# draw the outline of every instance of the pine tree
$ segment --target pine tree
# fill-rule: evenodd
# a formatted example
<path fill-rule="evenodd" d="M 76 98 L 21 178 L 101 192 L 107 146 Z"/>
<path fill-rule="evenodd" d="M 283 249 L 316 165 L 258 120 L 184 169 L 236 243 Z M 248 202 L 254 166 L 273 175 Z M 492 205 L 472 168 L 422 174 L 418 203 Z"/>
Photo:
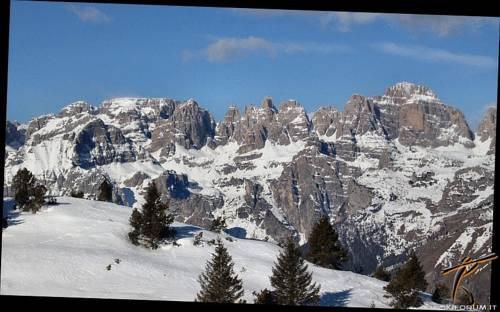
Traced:
<path fill-rule="evenodd" d="M 38 184 L 31 191 L 32 194 L 28 203 L 24 206 L 23 210 L 26 211 L 30 211 L 34 213 L 38 212 L 42 206 L 45 200 L 44 199 L 45 194 L 47 190 L 45 186 Z"/>
<path fill-rule="evenodd" d="M 255 304 L 278 304 L 278 303 L 275 296 L 273 292 L 267 289 L 264 289 L 258 293 L 257 292 L 253 292 L 253 295 L 256 297 L 254 301 Z"/>
<path fill-rule="evenodd" d="M 35 185 L 36 180 L 32 173 L 28 169 L 24 168 L 19 170 L 16 174 L 13 179 L 13 187 L 15 191 L 15 197 L 14 197 L 18 207 L 22 209 L 30 200 L 30 194 L 33 189 Z"/>
<path fill-rule="evenodd" d="M 13 179 L 13 186 L 16 192 L 15 195 L 16 204 L 24 211 L 30 211 L 35 214 L 42 206 L 45 201 L 44 197 L 47 190 L 45 186 L 38 184 L 36 179 L 32 173 L 25 168 L 19 170 L 16 174 Z"/>
<path fill-rule="evenodd" d="M 269 278 L 273 288 L 276 299 L 279 304 L 288 305 L 298 305 L 315 304 L 320 301 L 319 294 L 320 286 L 312 282 L 312 273 L 307 271 L 308 267 L 300 256 L 300 252 L 290 237 L 285 245 L 284 249 L 278 257 L 277 262 L 272 270 L 273 275 Z"/>
<path fill-rule="evenodd" d="M 161 201 L 161 195 L 158 190 L 155 183 L 151 181 L 146 190 L 145 202 L 142 207 L 142 213 L 136 209 L 133 211 L 129 221 L 133 229 L 129 234 L 129 237 L 133 244 L 139 244 L 140 240 L 148 247 L 155 249 L 157 248 L 160 241 L 169 236 L 173 235 L 173 230 L 168 226 L 173 222 L 174 218 L 172 214 L 167 214 L 168 204 Z"/>
<path fill-rule="evenodd" d="M 212 258 L 207 264 L 204 272 L 200 275 L 198 280 L 201 286 L 201 290 L 197 295 L 196 301 L 206 302 L 227 303 L 231 303 L 242 302 L 243 290 L 242 282 L 235 273 L 233 268 L 234 264 L 231 257 L 219 238 Z"/>
<path fill-rule="evenodd" d="M 390 273 L 388 273 L 382 265 L 378 265 L 372 276 L 375 278 L 376 278 L 383 281 L 390 281 L 391 278 Z"/>
<path fill-rule="evenodd" d="M 341 269 L 341 264 L 347 260 L 347 251 L 343 248 L 338 239 L 338 235 L 331 224 L 327 216 L 322 216 L 313 228 L 308 241 L 309 248 L 305 258 L 309 261 L 323 267 L 334 269 Z"/>
<path fill-rule="evenodd" d="M 219 233 L 225 229 L 226 227 L 226 225 L 225 218 L 224 218 L 220 216 L 213 220 L 211 225 L 210 230 L 211 231 L 218 233 Z"/>
<path fill-rule="evenodd" d="M 98 201 L 101 201 L 112 202 L 112 190 L 113 188 L 110 182 L 106 179 L 100 184 L 99 190 Z"/>
<path fill-rule="evenodd" d="M 84 192 L 82 191 L 73 191 L 75 190 L 71 191 L 70 196 L 76 198 L 83 198 L 84 196 Z"/>
<path fill-rule="evenodd" d="M 131 240 L 134 245 L 139 245 L 139 241 L 138 240 L 141 233 L 142 219 L 142 215 L 135 207 L 129 220 L 129 222 L 133 229 L 128 235 L 130 240 Z"/>
<path fill-rule="evenodd" d="M 405 309 L 409 307 L 417 307 L 422 305 L 422 300 L 419 295 L 419 291 L 423 291 L 427 288 L 427 283 L 425 279 L 425 273 L 414 251 L 412 251 L 408 260 L 401 268 L 397 270 L 390 282 L 384 289 L 393 296 L 393 300 L 391 304 L 394 308 Z"/>

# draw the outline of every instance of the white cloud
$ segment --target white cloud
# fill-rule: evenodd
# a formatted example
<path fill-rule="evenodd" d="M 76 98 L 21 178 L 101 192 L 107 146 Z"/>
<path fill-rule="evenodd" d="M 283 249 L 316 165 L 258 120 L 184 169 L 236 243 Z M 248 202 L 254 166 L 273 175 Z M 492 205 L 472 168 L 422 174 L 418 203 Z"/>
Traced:
<path fill-rule="evenodd" d="M 368 25 L 375 22 L 380 21 L 398 26 L 402 26 L 409 31 L 417 33 L 421 32 L 428 33 L 443 37 L 456 33 L 465 29 L 475 31 L 488 24 L 498 25 L 499 19 L 494 17 L 477 17 L 457 16 L 435 15 L 402 14 L 384 13 L 344 12 L 304 11 L 286 10 L 256 9 L 232 9 L 238 14 L 263 18 L 290 17 L 315 19 L 324 27 L 332 27 L 337 30 L 343 32 L 352 31 L 356 26 L 363 25 Z"/>
<path fill-rule="evenodd" d="M 391 42 L 385 42 L 380 44 L 374 44 L 373 47 L 378 50 L 384 53 L 406 57 L 424 61 L 439 62 L 448 62 L 471 66 L 486 68 L 494 68 L 497 64 L 496 60 L 487 56 L 469 54 L 457 53 L 442 49 L 431 48 L 423 46 L 411 45 L 403 45 Z"/>
<path fill-rule="evenodd" d="M 71 4 L 66 7 L 72 13 L 76 15 L 81 21 L 91 23 L 101 23 L 110 22 L 111 18 L 102 11 L 93 6 L 83 6 Z"/>
<path fill-rule="evenodd" d="M 429 31 L 441 37 L 444 37 L 457 32 L 466 27 L 472 30 L 476 30 L 487 23 L 498 22 L 495 18 L 479 17 L 451 16 L 417 15 L 402 14 L 394 16 L 400 24 L 413 31 Z"/>
<path fill-rule="evenodd" d="M 253 54 L 258 54 L 270 57 L 274 57 L 280 54 L 313 53 L 319 53 L 326 54 L 338 52 L 348 52 L 349 48 L 343 45 L 327 44 L 312 42 L 273 42 L 263 38 L 252 36 L 244 38 L 218 38 L 203 49 L 199 51 L 186 50 L 182 52 L 182 57 L 183 61 L 190 61 L 194 59 L 201 58 L 206 59 L 207 61 L 216 63 L 225 62 L 240 58 Z"/>
<path fill-rule="evenodd" d="M 263 53 L 271 56 L 276 54 L 277 47 L 273 43 L 261 38 L 251 36 L 247 38 L 224 38 L 216 40 L 216 41 L 208 46 L 205 51 L 208 61 L 215 62 L 227 61 L 235 57 L 242 56 L 248 53 Z"/>
<path fill-rule="evenodd" d="M 338 31 L 345 32 L 351 31 L 353 26 L 357 25 L 368 24 L 374 22 L 382 16 L 381 14 L 375 13 L 344 12 L 329 12 L 327 13 L 321 13 L 319 19 L 322 26 L 327 26 L 334 23 Z"/>

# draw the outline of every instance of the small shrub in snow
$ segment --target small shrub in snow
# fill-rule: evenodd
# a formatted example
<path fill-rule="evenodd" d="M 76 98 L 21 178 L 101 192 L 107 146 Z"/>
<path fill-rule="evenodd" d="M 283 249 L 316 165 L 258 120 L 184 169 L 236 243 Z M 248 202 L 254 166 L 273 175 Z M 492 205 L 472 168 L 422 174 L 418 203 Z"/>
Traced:
<path fill-rule="evenodd" d="M 84 195 L 83 191 L 71 191 L 70 196 L 76 198 L 83 198 L 84 196 Z"/>
<path fill-rule="evenodd" d="M 193 246 L 197 246 L 201 244 L 202 235 L 203 237 L 203 232 L 200 232 L 194 236 Z"/>
<path fill-rule="evenodd" d="M 101 201 L 112 202 L 112 193 L 113 187 L 111 183 L 106 179 L 101 183 L 101 184 L 99 187 L 99 191 L 98 200 Z"/>

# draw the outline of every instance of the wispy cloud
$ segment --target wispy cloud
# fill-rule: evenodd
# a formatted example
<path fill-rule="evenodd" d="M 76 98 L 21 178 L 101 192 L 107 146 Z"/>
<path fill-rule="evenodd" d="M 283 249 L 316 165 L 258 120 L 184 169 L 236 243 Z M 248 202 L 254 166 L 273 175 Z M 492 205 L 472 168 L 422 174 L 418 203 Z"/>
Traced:
<path fill-rule="evenodd" d="M 182 52 L 182 57 L 184 61 L 189 61 L 202 58 L 210 62 L 218 63 L 225 62 L 251 55 L 259 54 L 269 57 L 274 57 L 280 54 L 315 53 L 327 54 L 337 52 L 346 52 L 350 50 L 349 47 L 342 45 L 318 43 L 316 42 L 274 42 L 263 38 L 252 36 L 244 38 L 218 38 L 206 47 L 198 51 L 186 50 Z"/>
<path fill-rule="evenodd" d="M 373 48 L 383 53 L 412 58 L 417 60 L 435 62 L 448 62 L 471 66 L 486 68 L 494 68 L 497 64 L 496 60 L 491 57 L 480 55 L 458 53 L 442 49 L 439 49 L 415 45 L 404 45 L 392 42 L 385 42 L 378 44 L 374 44 Z"/>
<path fill-rule="evenodd" d="M 71 4 L 67 6 L 68 11 L 72 13 L 79 18 L 82 22 L 93 23 L 103 23 L 110 22 L 111 18 L 105 13 L 97 8 L 93 6 L 84 6 Z"/>
<path fill-rule="evenodd" d="M 494 18 L 482 17 L 449 16 L 419 15 L 399 14 L 401 15 L 394 15 L 393 19 L 396 19 L 399 24 L 414 32 L 420 32 L 424 31 L 431 32 L 441 37 L 445 37 L 451 34 L 457 33 L 465 27 L 471 30 L 476 30 L 489 23 L 497 23 L 498 19 Z"/>
<path fill-rule="evenodd" d="M 353 26 L 372 23 L 381 18 L 384 15 L 377 13 L 339 12 L 329 12 L 327 13 L 320 13 L 319 18 L 321 25 L 325 27 L 329 25 L 334 24 L 337 29 L 342 32 L 347 32 L 351 31 Z"/>
<path fill-rule="evenodd" d="M 499 18 L 489 17 L 446 16 L 434 15 L 400 14 L 378 13 L 350 12 L 332 12 L 310 11 L 278 10 L 262 9 L 232 9 L 236 14 L 265 18 L 288 17 L 299 18 L 307 18 L 317 20 L 324 27 L 331 27 L 341 32 L 346 32 L 353 31 L 356 26 L 367 25 L 379 21 L 398 26 L 401 26 L 414 33 L 430 33 L 438 36 L 443 37 L 457 33 L 465 29 L 472 30 L 477 30 L 486 25 L 491 24 L 498 25 Z"/>

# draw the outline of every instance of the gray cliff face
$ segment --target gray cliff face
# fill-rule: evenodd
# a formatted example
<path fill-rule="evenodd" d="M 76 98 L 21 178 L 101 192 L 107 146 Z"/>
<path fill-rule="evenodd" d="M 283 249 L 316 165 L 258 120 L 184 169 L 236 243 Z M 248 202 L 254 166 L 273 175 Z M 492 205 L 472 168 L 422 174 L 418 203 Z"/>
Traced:
<path fill-rule="evenodd" d="M 470 140 L 474 139 L 473 134 L 468 125 L 462 113 L 454 108 L 443 104 L 431 90 L 426 87 L 407 83 L 400 83 L 388 89 L 383 96 L 374 97 L 373 100 L 379 108 L 380 116 L 386 132 L 390 139 L 394 139 L 399 138 L 400 143 L 408 146 L 415 145 L 427 147 L 434 147 L 451 145 L 463 139 Z M 467 145 L 472 146 L 473 142 L 468 142 Z"/>
<path fill-rule="evenodd" d="M 303 245 L 320 215 L 328 215 L 342 242 L 350 251 L 350 258 L 344 269 L 370 274 L 380 263 L 393 269 L 404 261 L 409 251 L 415 249 L 423 261 L 429 282 L 440 281 L 439 270 L 460 260 L 465 251 L 477 256 L 486 253 L 491 243 L 496 125 L 496 108 L 490 108 L 480 125 L 475 139 L 461 111 L 441 102 L 433 91 L 426 87 L 408 83 L 397 83 L 380 96 L 352 95 L 341 112 L 333 107 L 320 108 L 309 118 L 303 106 L 293 100 L 282 102 L 277 109 L 270 97 L 265 97 L 259 107 L 247 106 L 243 112 L 232 105 L 219 123 L 215 123 L 210 113 L 193 100 L 183 102 L 166 99 L 112 99 L 95 108 L 84 102 L 74 102 L 57 114 L 35 118 L 27 125 L 6 123 L 7 138 L 14 149 L 6 153 L 6 181 L 25 165 L 43 179 L 54 194 L 68 194 L 73 190 L 82 190 L 87 198 L 94 198 L 103 179 L 107 179 L 114 184 L 114 202 L 139 208 L 148 182 L 155 181 L 178 221 L 208 228 L 215 216 L 226 215 L 230 232 L 241 237 L 280 241 L 290 236 Z M 481 271 L 480 283 L 489 283 L 489 276 Z"/>
<path fill-rule="evenodd" d="M 57 115 L 57 117 L 71 117 L 79 114 L 86 113 L 92 114 L 96 113 L 97 109 L 86 102 L 82 101 L 78 101 L 71 104 L 63 108 Z"/>
<path fill-rule="evenodd" d="M 134 151 L 131 142 L 125 138 L 120 129 L 113 126 L 104 124 L 102 120 L 98 119 L 87 124 L 82 130 L 74 139 L 75 146 L 74 150 L 73 163 L 77 166 L 87 169 L 95 166 L 99 166 L 115 162 L 129 162 L 134 161 L 139 157 Z"/>
<path fill-rule="evenodd" d="M 153 152 L 160 150 L 160 155 L 167 157 L 175 153 L 175 143 L 187 149 L 199 149 L 208 143 L 212 141 L 215 134 L 215 122 L 209 112 L 199 106 L 195 101 L 190 100 L 185 103 L 180 104 L 173 110 L 172 115 L 167 118 L 160 121 L 152 133 L 150 151 Z"/>
<path fill-rule="evenodd" d="M 315 112 L 312 118 L 312 125 L 313 125 L 317 135 L 322 136 L 326 136 L 330 137 L 335 134 L 339 125 L 341 114 L 336 108 L 332 107 L 322 107 L 317 111 Z"/>
<path fill-rule="evenodd" d="M 6 123 L 5 141 L 6 145 L 7 145 L 15 149 L 17 149 L 23 145 L 25 145 L 24 144 L 26 140 L 26 130 L 20 128 L 20 124 L 16 122 L 13 123 L 8 121 Z"/>
<path fill-rule="evenodd" d="M 285 145 L 310 137 L 312 125 L 303 107 L 297 102 L 292 100 L 282 103 L 278 109 L 274 106 L 271 97 L 266 97 L 262 102 L 261 107 L 247 106 L 242 117 L 237 108 L 231 107 L 226 114 L 223 121 L 217 125 L 215 140 L 216 145 L 224 145 L 231 141 L 236 142 L 239 146 L 238 153 L 243 154 L 263 148 L 267 141 L 281 145 Z"/>
<path fill-rule="evenodd" d="M 344 202 L 344 198 L 348 190 L 345 184 L 346 182 L 341 176 L 352 174 L 350 169 L 342 162 L 336 162 L 332 155 L 324 154 L 318 145 L 312 144 L 296 155 L 291 163 L 286 166 L 277 181 L 271 184 L 271 189 L 276 203 L 284 212 L 291 225 L 300 232 L 308 236 L 314 224 L 322 214 L 326 214 L 333 217 L 338 214 Z"/>
<path fill-rule="evenodd" d="M 496 151 L 496 130 L 497 114 L 497 110 L 496 106 L 494 107 L 490 107 L 487 111 L 485 116 L 482 121 L 481 121 L 477 132 L 481 142 L 491 139 L 491 141 L 488 153 L 494 155 Z"/>

